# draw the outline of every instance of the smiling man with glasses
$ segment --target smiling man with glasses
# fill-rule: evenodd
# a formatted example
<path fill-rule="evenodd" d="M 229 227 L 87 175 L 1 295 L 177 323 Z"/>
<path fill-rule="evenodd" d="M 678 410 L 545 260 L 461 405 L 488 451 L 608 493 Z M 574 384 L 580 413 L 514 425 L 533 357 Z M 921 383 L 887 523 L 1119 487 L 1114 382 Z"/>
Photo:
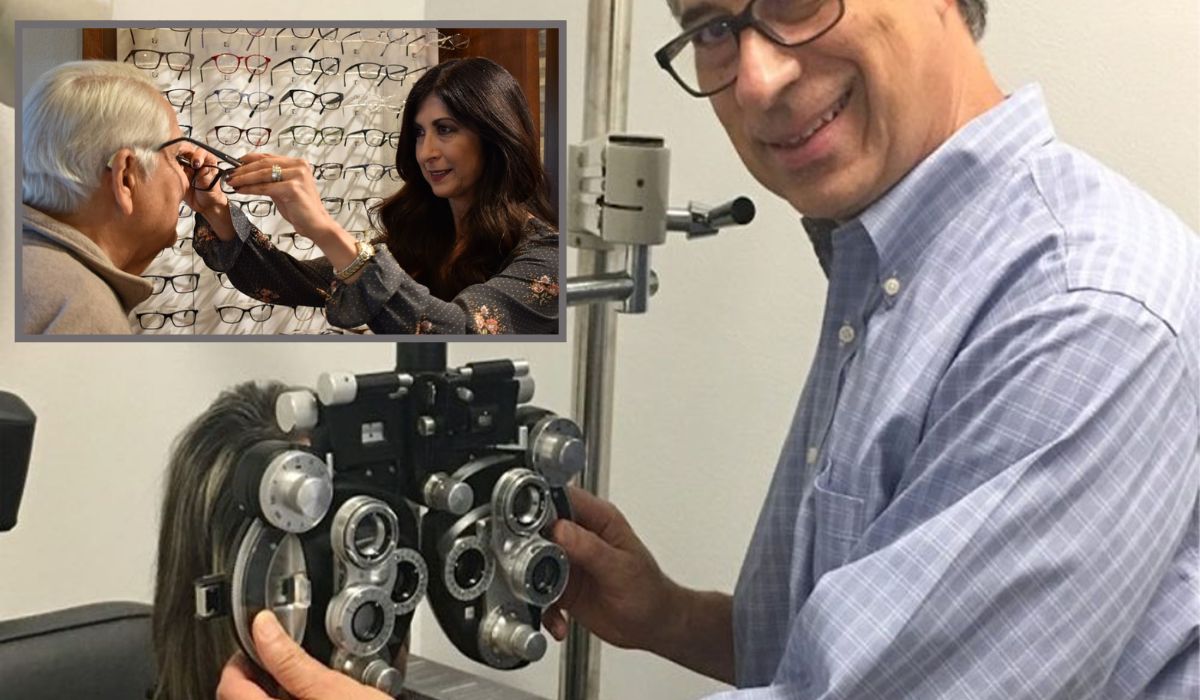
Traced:
<path fill-rule="evenodd" d="M 1200 598 L 1196 597 L 1200 442 L 1200 240 L 1171 212 L 1089 157 L 1057 140 L 1038 86 L 1002 92 L 977 46 L 987 12 L 985 0 L 670 0 L 682 31 L 654 54 L 657 62 L 688 95 L 708 100 L 749 172 L 798 211 L 828 280 L 825 314 L 813 363 L 733 594 L 690 590 L 668 579 L 616 507 L 578 490 L 571 493 L 575 522 L 559 520 L 553 535 L 572 561 L 562 608 L 599 637 L 620 647 L 647 650 L 739 688 L 715 697 L 744 700 L 842 698 L 1194 698 L 1200 695 Z M 562 611 L 550 611 L 544 624 L 560 640 L 568 629 Z M 759 291 L 787 310 L 787 290 Z"/>
<path fill-rule="evenodd" d="M 132 65 L 101 61 L 64 63 L 48 72 L 31 88 L 23 104 L 22 161 L 24 216 L 22 246 L 22 328 L 25 333 L 88 334 L 131 332 L 129 312 L 153 293 L 153 283 L 139 276 L 159 252 L 174 245 L 181 202 L 192 206 L 192 183 L 212 185 L 222 176 L 215 164 L 222 156 L 209 147 L 182 135 L 174 110 L 158 89 Z"/>

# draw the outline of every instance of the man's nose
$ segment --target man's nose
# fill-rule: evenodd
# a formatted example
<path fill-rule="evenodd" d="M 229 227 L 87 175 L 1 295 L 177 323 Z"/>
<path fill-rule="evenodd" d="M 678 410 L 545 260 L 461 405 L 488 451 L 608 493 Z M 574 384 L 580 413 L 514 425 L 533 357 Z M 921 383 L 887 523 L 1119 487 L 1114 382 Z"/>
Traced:
<path fill-rule="evenodd" d="M 737 76 L 733 87 L 735 99 L 743 109 L 753 112 L 766 112 L 775 104 L 783 91 L 802 76 L 803 68 L 796 49 L 785 47 L 774 43 L 752 28 L 747 28 L 740 37 Z"/>

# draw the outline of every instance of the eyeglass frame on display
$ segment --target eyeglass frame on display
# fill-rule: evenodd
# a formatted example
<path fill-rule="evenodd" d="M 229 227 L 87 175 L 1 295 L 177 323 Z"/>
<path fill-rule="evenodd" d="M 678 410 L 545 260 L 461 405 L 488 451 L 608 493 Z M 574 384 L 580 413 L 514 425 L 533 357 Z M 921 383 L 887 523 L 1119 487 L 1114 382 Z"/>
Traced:
<path fill-rule="evenodd" d="M 238 325 L 249 313 L 251 320 L 255 323 L 264 323 L 272 317 L 275 304 L 267 303 L 262 303 L 247 307 L 243 307 L 235 305 L 220 305 L 214 307 L 218 314 L 219 321 L 228 325 Z M 224 316 L 224 311 L 229 310 L 237 310 L 239 314 L 236 321 L 227 321 Z M 261 319 L 256 319 L 254 315 L 255 311 L 262 308 L 267 308 L 267 315 Z"/>
<path fill-rule="evenodd" d="M 291 103 L 294 108 L 301 109 L 311 109 L 319 100 L 322 106 L 318 114 L 322 114 L 327 110 L 336 110 L 341 108 L 345 98 L 345 93 L 341 93 L 334 91 L 330 91 L 319 93 L 303 89 L 294 88 L 283 94 L 276 106 L 281 116 L 285 100 L 291 97 Z M 295 93 L 305 93 L 313 96 L 312 101 L 307 105 L 301 105 L 296 102 L 294 96 Z M 331 106 L 327 105 L 325 100 L 323 99 L 325 95 L 336 95 L 336 106 Z"/>
<path fill-rule="evenodd" d="M 135 67 L 141 70 L 157 71 L 161 64 L 164 57 L 167 59 L 169 70 L 178 72 L 177 79 L 181 79 L 184 72 L 189 71 L 194 62 L 194 54 L 190 52 L 180 51 L 173 51 L 165 52 L 154 49 L 132 49 L 123 60 L 124 63 L 131 63 Z M 157 54 L 158 59 L 153 67 L 139 64 L 134 56 L 139 53 L 148 53 Z M 188 57 L 186 63 L 182 68 L 177 68 L 171 64 L 171 54 L 180 54 Z M 132 62 L 129 59 L 134 58 Z"/>
<path fill-rule="evenodd" d="M 345 128 L 336 126 L 319 127 L 321 128 L 306 125 L 294 125 L 281 131 L 278 136 L 277 142 L 282 146 L 282 139 L 283 135 L 291 135 L 293 138 L 293 143 L 306 146 L 315 143 L 319 134 L 322 146 L 333 145 L 337 145 L 343 142 L 345 134 Z M 306 142 L 295 139 L 295 131 L 302 128 L 311 129 L 314 131 L 313 139 Z M 340 132 L 336 139 L 332 143 L 325 135 L 326 130 L 336 130 Z"/>
<path fill-rule="evenodd" d="M 184 88 L 172 88 L 160 91 L 171 106 L 176 107 L 181 115 L 184 109 L 194 103 L 195 90 Z M 170 93 L 181 92 L 187 93 L 188 97 L 182 104 L 176 104 L 171 98 Z"/>
<path fill-rule="evenodd" d="M 281 62 L 269 71 L 269 77 L 271 86 L 273 86 L 274 73 L 290 63 L 293 72 L 295 76 L 302 77 L 310 75 L 315 72 L 319 74 L 312 84 L 317 85 L 322 77 L 336 75 L 340 70 L 340 58 L 329 56 L 314 58 L 306 56 L 294 56 Z M 301 72 L 295 68 L 295 62 L 300 59 L 304 59 L 312 62 L 313 66 L 308 72 Z M 322 67 L 316 71 L 318 65 L 331 60 L 334 62 L 332 71 Z"/>
<path fill-rule="evenodd" d="M 268 108 L 274 101 L 274 96 L 264 91 L 256 91 L 248 93 L 231 88 L 216 88 L 206 97 L 203 103 L 203 107 L 206 115 L 208 114 L 208 103 L 213 97 L 217 97 L 218 105 L 228 114 L 233 110 L 241 106 L 243 100 L 251 110 L 250 115 L 251 119 L 264 103 L 262 102 L 252 105 L 248 98 L 253 95 L 264 95 L 267 97 L 265 104 Z M 219 93 L 236 92 L 239 96 L 239 102 L 232 106 L 227 106 L 223 103 Z"/>
<path fill-rule="evenodd" d="M 244 128 L 228 124 L 219 124 L 210 128 L 209 133 L 214 135 L 221 145 L 235 145 L 245 137 L 245 141 L 253 146 L 262 146 L 268 144 L 273 130 L 269 127 L 254 126 Z M 220 129 L 234 129 L 238 130 L 238 135 L 233 141 L 227 142 L 220 137 Z M 266 137 L 262 140 L 257 142 L 249 137 L 249 133 L 254 130 L 265 131 Z"/>
<path fill-rule="evenodd" d="M 229 52 L 222 52 L 213 55 L 198 67 L 202 82 L 204 78 L 203 70 L 208 63 L 212 62 L 220 74 L 231 75 L 237 72 L 243 65 L 251 76 L 259 76 L 268 71 L 268 66 L 273 62 L 271 58 L 262 54 L 254 54 L 240 55 Z M 229 56 L 238 60 L 231 70 L 223 70 L 218 59 L 225 56 Z M 251 69 L 250 62 L 251 58 L 261 58 L 264 62 L 261 67 Z"/>
<path fill-rule="evenodd" d="M 198 288 L 199 280 L 199 273 L 182 273 L 174 275 L 140 275 L 144 279 L 151 280 L 154 286 L 151 295 L 158 295 L 165 291 L 168 282 L 176 293 L 182 294 L 195 292 Z M 192 283 L 190 288 L 181 290 L 175 282 L 175 280 L 180 278 L 191 278 Z"/>
<path fill-rule="evenodd" d="M 342 144 L 346 145 L 351 138 L 356 138 L 360 135 L 364 142 L 368 147 L 375 148 L 382 146 L 386 143 L 393 148 L 398 148 L 399 144 L 400 132 L 396 131 L 392 132 L 386 132 L 380 129 L 374 128 L 366 128 L 347 133 Z M 372 131 L 381 135 L 381 140 L 377 143 L 372 143 L 368 137 Z"/>
<path fill-rule="evenodd" d="M 135 314 L 140 326 L 143 330 L 158 330 L 164 327 L 168 318 L 176 328 L 185 328 L 194 326 L 198 318 L 199 310 L 195 308 L 189 308 L 166 312 L 159 310 L 143 312 L 139 312 Z M 162 324 L 155 326 L 147 326 L 143 319 L 148 316 L 162 316 Z M 178 323 L 175 318 L 177 314 L 186 314 L 187 312 L 192 314 L 191 320 L 186 323 Z"/>
<path fill-rule="evenodd" d="M 311 29 L 317 34 L 318 38 L 316 42 L 305 51 L 311 53 L 321 41 L 326 40 L 337 41 L 338 28 L 324 28 L 312 27 Z M 312 33 L 306 36 L 302 37 L 295 33 L 296 27 L 285 27 L 278 32 L 274 37 L 275 43 L 275 51 L 279 52 L 278 43 L 279 37 L 286 31 L 291 30 L 294 38 L 306 40 L 312 37 Z M 331 30 L 330 32 L 322 33 L 322 29 Z M 329 37 L 332 33 L 332 38 Z"/>
<path fill-rule="evenodd" d="M 367 164 L 359 164 L 351 166 L 343 166 L 341 177 L 345 178 L 352 171 L 356 171 L 352 174 L 357 175 L 357 171 L 361 169 L 363 176 L 369 181 L 376 182 L 388 177 L 393 181 L 400 181 L 401 179 L 397 166 L 377 163 L 369 163 Z M 370 169 L 374 167 L 380 168 L 378 177 L 372 177 Z"/>
<path fill-rule="evenodd" d="M 273 200 L 269 198 L 257 198 L 259 199 L 239 200 L 230 200 L 231 203 L 239 207 L 245 215 L 257 218 L 266 218 L 273 215 L 276 210 L 276 206 Z M 255 214 L 247 208 L 256 207 L 263 204 L 268 205 L 268 212 L 265 214 Z"/>
<path fill-rule="evenodd" d="M 267 28 L 259 28 L 239 27 L 228 31 L 223 28 L 214 28 L 218 31 L 227 36 L 234 35 L 243 30 L 251 37 L 244 50 L 248 50 L 252 45 L 254 40 L 266 35 Z M 201 48 L 205 48 L 205 33 L 210 27 L 205 27 L 201 29 Z M 251 30 L 258 29 L 260 33 L 254 34 Z"/>
<path fill-rule="evenodd" d="M 410 71 L 409 67 L 402 64 L 385 64 L 373 61 L 362 61 L 350 66 L 342 73 L 344 88 L 348 86 L 347 76 L 352 69 L 357 69 L 359 79 L 373 81 L 378 77 L 379 81 L 375 87 L 382 85 L 385 80 L 390 80 L 403 83 Z M 376 66 L 379 68 L 372 77 L 363 74 L 361 66 Z M 395 68 L 402 69 L 398 77 L 392 76 Z"/>

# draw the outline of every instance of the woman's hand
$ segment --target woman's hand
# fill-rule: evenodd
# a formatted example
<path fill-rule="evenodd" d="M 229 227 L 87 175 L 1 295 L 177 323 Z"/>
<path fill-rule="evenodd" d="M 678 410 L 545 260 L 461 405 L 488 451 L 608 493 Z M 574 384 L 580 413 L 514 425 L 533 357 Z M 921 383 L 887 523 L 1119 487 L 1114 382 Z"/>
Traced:
<path fill-rule="evenodd" d="M 229 184 L 238 194 L 267 196 L 273 200 L 281 216 L 293 226 L 297 233 L 310 238 L 319 245 L 340 228 L 326 210 L 317 189 L 311 164 L 305 160 L 252 152 L 242 158 L 243 163 L 228 179 Z M 278 166 L 278 180 L 272 180 L 274 166 Z"/>
<path fill-rule="evenodd" d="M 294 700 L 391 700 L 390 696 L 361 684 L 347 676 L 323 665 L 310 656 L 287 635 L 272 612 L 268 610 L 259 612 L 252 624 L 252 632 L 257 650 L 266 671 Z M 217 700 L 274 700 L 252 679 L 255 674 L 249 662 L 239 653 L 230 659 L 224 667 L 217 690 Z"/>
<path fill-rule="evenodd" d="M 184 196 L 184 202 L 192 209 L 206 215 L 215 212 L 224 212 L 228 207 L 228 198 L 222 190 L 220 184 L 216 184 L 212 189 L 207 191 L 195 189 L 189 186 L 186 190 Z M 215 174 L 217 166 L 221 162 L 214 154 L 190 143 L 184 143 L 180 149 L 179 154 L 191 161 L 191 168 L 184 170 L 190 182 L 196 171 L 206 170 L 205 176 L 211 173 Z"/>

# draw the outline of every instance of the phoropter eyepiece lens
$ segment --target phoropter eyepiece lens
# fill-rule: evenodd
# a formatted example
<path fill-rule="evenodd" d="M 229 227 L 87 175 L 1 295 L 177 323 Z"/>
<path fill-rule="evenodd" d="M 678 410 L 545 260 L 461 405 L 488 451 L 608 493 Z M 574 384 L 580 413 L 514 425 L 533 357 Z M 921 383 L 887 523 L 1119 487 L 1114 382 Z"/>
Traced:
<path fill-rule="evenodd" d="M 469 589 L 477 585 L 483 578 L 486 565 L 486 560 L 484 554 L 475 548 L 464 552 L 454 564 L 454 580 L 462 589 Z"/>
<path fill-rule="evenodd" d="M 359 642 L 370 642 L 378 638 L 384 626 L 385 612 L 381 606 L 373 602 L 367 602 L 359 607 L 353 614 L 351 624 L 351 629 L 354 636 Z"/>
<path fill-rule="evenodd" d="M 550 594 L 557 588 L 562 575 L 562 570 L 557 560 L 552 557 L 547 556 L 536 563 L 530 577 L 530 584 L 537 593 L 544 596 Z"/>

